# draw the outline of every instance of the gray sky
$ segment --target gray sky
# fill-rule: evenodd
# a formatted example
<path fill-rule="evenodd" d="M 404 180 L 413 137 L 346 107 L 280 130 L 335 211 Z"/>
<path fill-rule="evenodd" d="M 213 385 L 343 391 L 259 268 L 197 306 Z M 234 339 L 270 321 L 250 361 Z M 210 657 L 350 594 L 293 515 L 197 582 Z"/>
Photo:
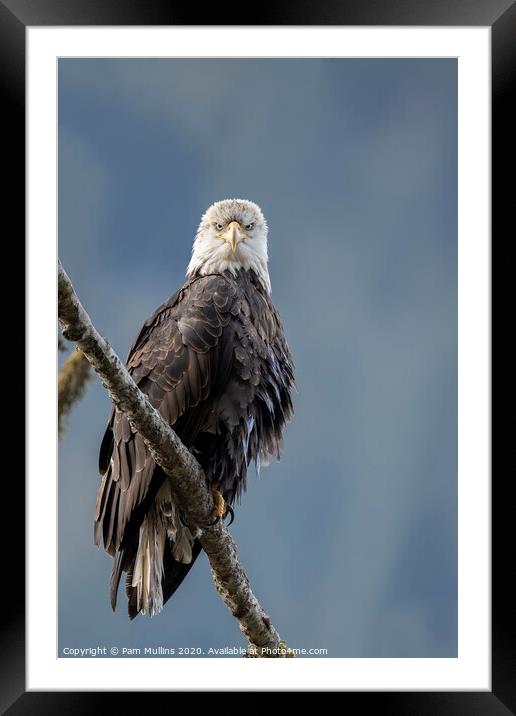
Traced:
<path fill-rule="evenodd" d="M 59 255 L 93 321 L 123 358 L 142 321 L 183 282 L 195 231 L 203 211 L 215 200 L 234 196 L 255 200 L 262 208 L 270 226 L 270 267 L 274 301 L 280 310 L 296 364 L 299 390 L 295 397 L 295 417 L 286 432 L 283 459 L 251 477 L 232 529 L 256 594 L 291 647 L 324 647 L 332 657 L 449 657 L 457 655 L 457 65 L 455 60 L 63 60 L 59 64 Z M 59 646 L 63 647 L 120 646 L 219 647 L 245 644 L 237 625 L 214 590 L 204 554 L 160 615 L 127 620 L 122 588 L 117 613 L 112 614 L 107 596 L 111 559 L 93 545 L 93 511 L 98 484 L 97 457 L 110 403 L 96 381 L 73 412 L 59 452 Z"/>

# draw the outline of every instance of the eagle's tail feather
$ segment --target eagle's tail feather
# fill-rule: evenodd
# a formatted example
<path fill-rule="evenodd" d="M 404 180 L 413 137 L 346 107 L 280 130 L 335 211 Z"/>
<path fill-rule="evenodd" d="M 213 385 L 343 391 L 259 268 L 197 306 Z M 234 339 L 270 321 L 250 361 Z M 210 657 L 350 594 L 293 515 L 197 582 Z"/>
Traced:
<path fill-rule="evenodd" d="M 126 571 L 125 589 L 128 601 L 128 615 L 131 620 L 140 613 L 146 613 L 152 616 L 158 613 L 180 585 L 188 573 L 201 550 L 201 545 L 198 539 L 194 540 L 187 528 L 181 526 L 174 532 L 175 540 L 170 539 L 166 524 L 161 520 L 158 511 L 151 509 L 146 516 L 140 528 L 137 542 L 125 545 L 115 554 L 110 583 L 110 596 L 111 606 L 115 611 L 117 600 L 117 595 L 122 573 Z"/>
<path fill-rule="evenodd" d="M 202 549 L 200 541 L 195 538 L 191 550 L 192 554 L 191 561 L 187 563 L 180 562 L 173 558 L 172 550 L 166 550 L 164 562 L 164 576 L 162 585 L 163 595 L 163 604 L 165 604 L 178 588 L 184 580 Z"/>
<path fill-rule="evenodd" d="M 152 616 L 160 612 L 163 606 L 163 599 L 162 582 L 164 574 L 164 569 L 163 565 L 165 550 L 168 540 L 167 527 L 159 510 L 153 505 L 146 515 L 140 527 L 137 552 L 131 566 L 132 577 L 131 586 L 136 593 L 136 604 L 137 610 Z M 130 603 L 134 594 L 131 592 Z"/>
<path fill-rule="evenodd" d="M 192 557 L 189 563 L 178 562 L 173 556 L 173 551 L 170 549 L 165 549 L 163 563 L 163 575 L 161 585 L 161 608 L 175 592 L 184 580 L 202 549 L 201 544 L 197 538 L 192 545 Z M 140 612 L 145 613 L 147 610 L 149 614 L 156 613 L 142 608 L 142 604 L 138 597 L 138 589 L 134 584 L 134 574 L 136 559 L 136 555 L 133 559 L 132 564 L 127 567 L 127 573 L 125 586 L 128 603 L 128 615 L 131 620 L 135 618 Z M 122 569 L 117 574 L 116 580 L 112 578 L 112 587 L 115 591 L 111 593 L 112 605 L 116 605 L 116 591 L 118 588 Z M 113 573 L 115 573 L 115 564 L 113 568 Z"/>

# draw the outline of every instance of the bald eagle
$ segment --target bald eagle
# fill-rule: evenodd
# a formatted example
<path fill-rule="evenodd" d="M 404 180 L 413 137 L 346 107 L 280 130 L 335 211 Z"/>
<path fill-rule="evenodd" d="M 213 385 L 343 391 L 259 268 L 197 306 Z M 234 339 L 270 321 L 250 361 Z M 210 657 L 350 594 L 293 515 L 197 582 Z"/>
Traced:
<path fill-rule="evenodd" d="M 215 499 L 214 519 L 224 518 L 245 489 L 248 466 L 254 462 L 258 471 L 272 456 L 279 459 L 285 425 L 293 413 L 294 366 L 278 312 L 272 303 L 267 250 L 267 223 L 259 207 L 251 201 L 234 199 L 215 202 L 203 215 L 194 242 L 185 284 L 157 309 L 144 324 L 131 347 L 126 365 L 136 383 L 203 467 Z M 115 609 L 121 574 L 125 573 L 129 618 L 141 613 L 153 615 L 159 612 L 184 579 L 202 548 L 197 535 L 187 527 L 172 496 L 166 474 L 155 463 L 144 442 L 123 413 L 113 407 L 100 448 L 99 469 L 101 480 L 97 496 L 94 528 L 95 542 L 114 557 L 110 586 L 111 607 Z"/>

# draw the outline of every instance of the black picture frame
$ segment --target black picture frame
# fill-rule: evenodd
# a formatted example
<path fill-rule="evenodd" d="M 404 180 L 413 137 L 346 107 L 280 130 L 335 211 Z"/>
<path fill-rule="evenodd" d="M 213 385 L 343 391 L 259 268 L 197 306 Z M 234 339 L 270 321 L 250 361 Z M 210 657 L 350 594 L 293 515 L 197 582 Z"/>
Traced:
<path fill-rule="evenodd" d="M 26 26 L 125 25 L 377 25 L 490 26 L 492 31 L 492 237 L 501 243 L 504 226 L 510 227 L 509 216 L 514 201 L 510 162 L 512 139 L 510 86 L 516 67 L 516 3 L 510 0 L 352 0 L 348 2 L 332 0 L 262 3 L 237 16 L 219 5 L 200 10 L 188 4 L 157 0 L 0 0 L 0 84 L 2 95 L 3 144 L 13 150 L 4 193 L 4 219 L 12 215 L 17 247 L 24 248 L 25 184 L 25 32 Z M 514 508 L 508 493 L 511 480 L 493 471 L 492 490 L 492 692 L 344 692 L 338 696 L 348 708 L 358 699 L 361 708 L 370 707 L 386 714 L 464 714 L 501 715 L 516 712 L 516 609 L 505 577 L 514 542 L 511 514 Z M 17 600 L 11 599 L 1 612 L 2 648 L 0 652 L 0 710 L 14 716 L 43 712 L 72 714 L 103 713 L 124 707 L 119 699 L 130 698 L 132 707 L 144 706 L 147 693 L 43 692 L 25 692 L 25 613 L 21 585 L 25 583 L 23 531 L 25 506 L 24 487 L 19 475 L 4 476 L 4 487 L 10 491 L 5 502 L 18 529 L 16 537 L 3 552 L 3 574 L 10 574 L 9 581 L 17 585 Z M 493 287 L 491 298 L 494 307 L 497 295 Z M 171 699 L 172 695 L 164 693 L 161 697 Z"/>

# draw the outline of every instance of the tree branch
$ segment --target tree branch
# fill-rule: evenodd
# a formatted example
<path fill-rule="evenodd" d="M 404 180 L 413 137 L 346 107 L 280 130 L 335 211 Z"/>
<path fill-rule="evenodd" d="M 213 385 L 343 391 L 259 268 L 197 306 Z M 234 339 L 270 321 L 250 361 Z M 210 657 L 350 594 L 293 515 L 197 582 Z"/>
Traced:
<path fill-rule="evenodd" d="M 207 485 L 204 473 L 197 461 L 135 383 L 129 373 L 109 344 L 96 330 L 81 304 L 65 271 L 59 261 L 58 272 L 58 314 L 64 337 L 75 342 L 94 368 L 117 408 L 126 413 L 132 426 L 140 433 L 157 464 L 161 466 L 169 478 L 174 496 L 188 523 L 202 531 L 200 541 L 208 557 L 217 591 L 239 623 L 240 628 L 251 644 L 249 655 L 282 657 L 291 655 L 280 638 L 270 619 L 252 592 L 248 578 L 238 560 L 236 544 L 222 521 L 212 526 L 213 497 Z"/>

